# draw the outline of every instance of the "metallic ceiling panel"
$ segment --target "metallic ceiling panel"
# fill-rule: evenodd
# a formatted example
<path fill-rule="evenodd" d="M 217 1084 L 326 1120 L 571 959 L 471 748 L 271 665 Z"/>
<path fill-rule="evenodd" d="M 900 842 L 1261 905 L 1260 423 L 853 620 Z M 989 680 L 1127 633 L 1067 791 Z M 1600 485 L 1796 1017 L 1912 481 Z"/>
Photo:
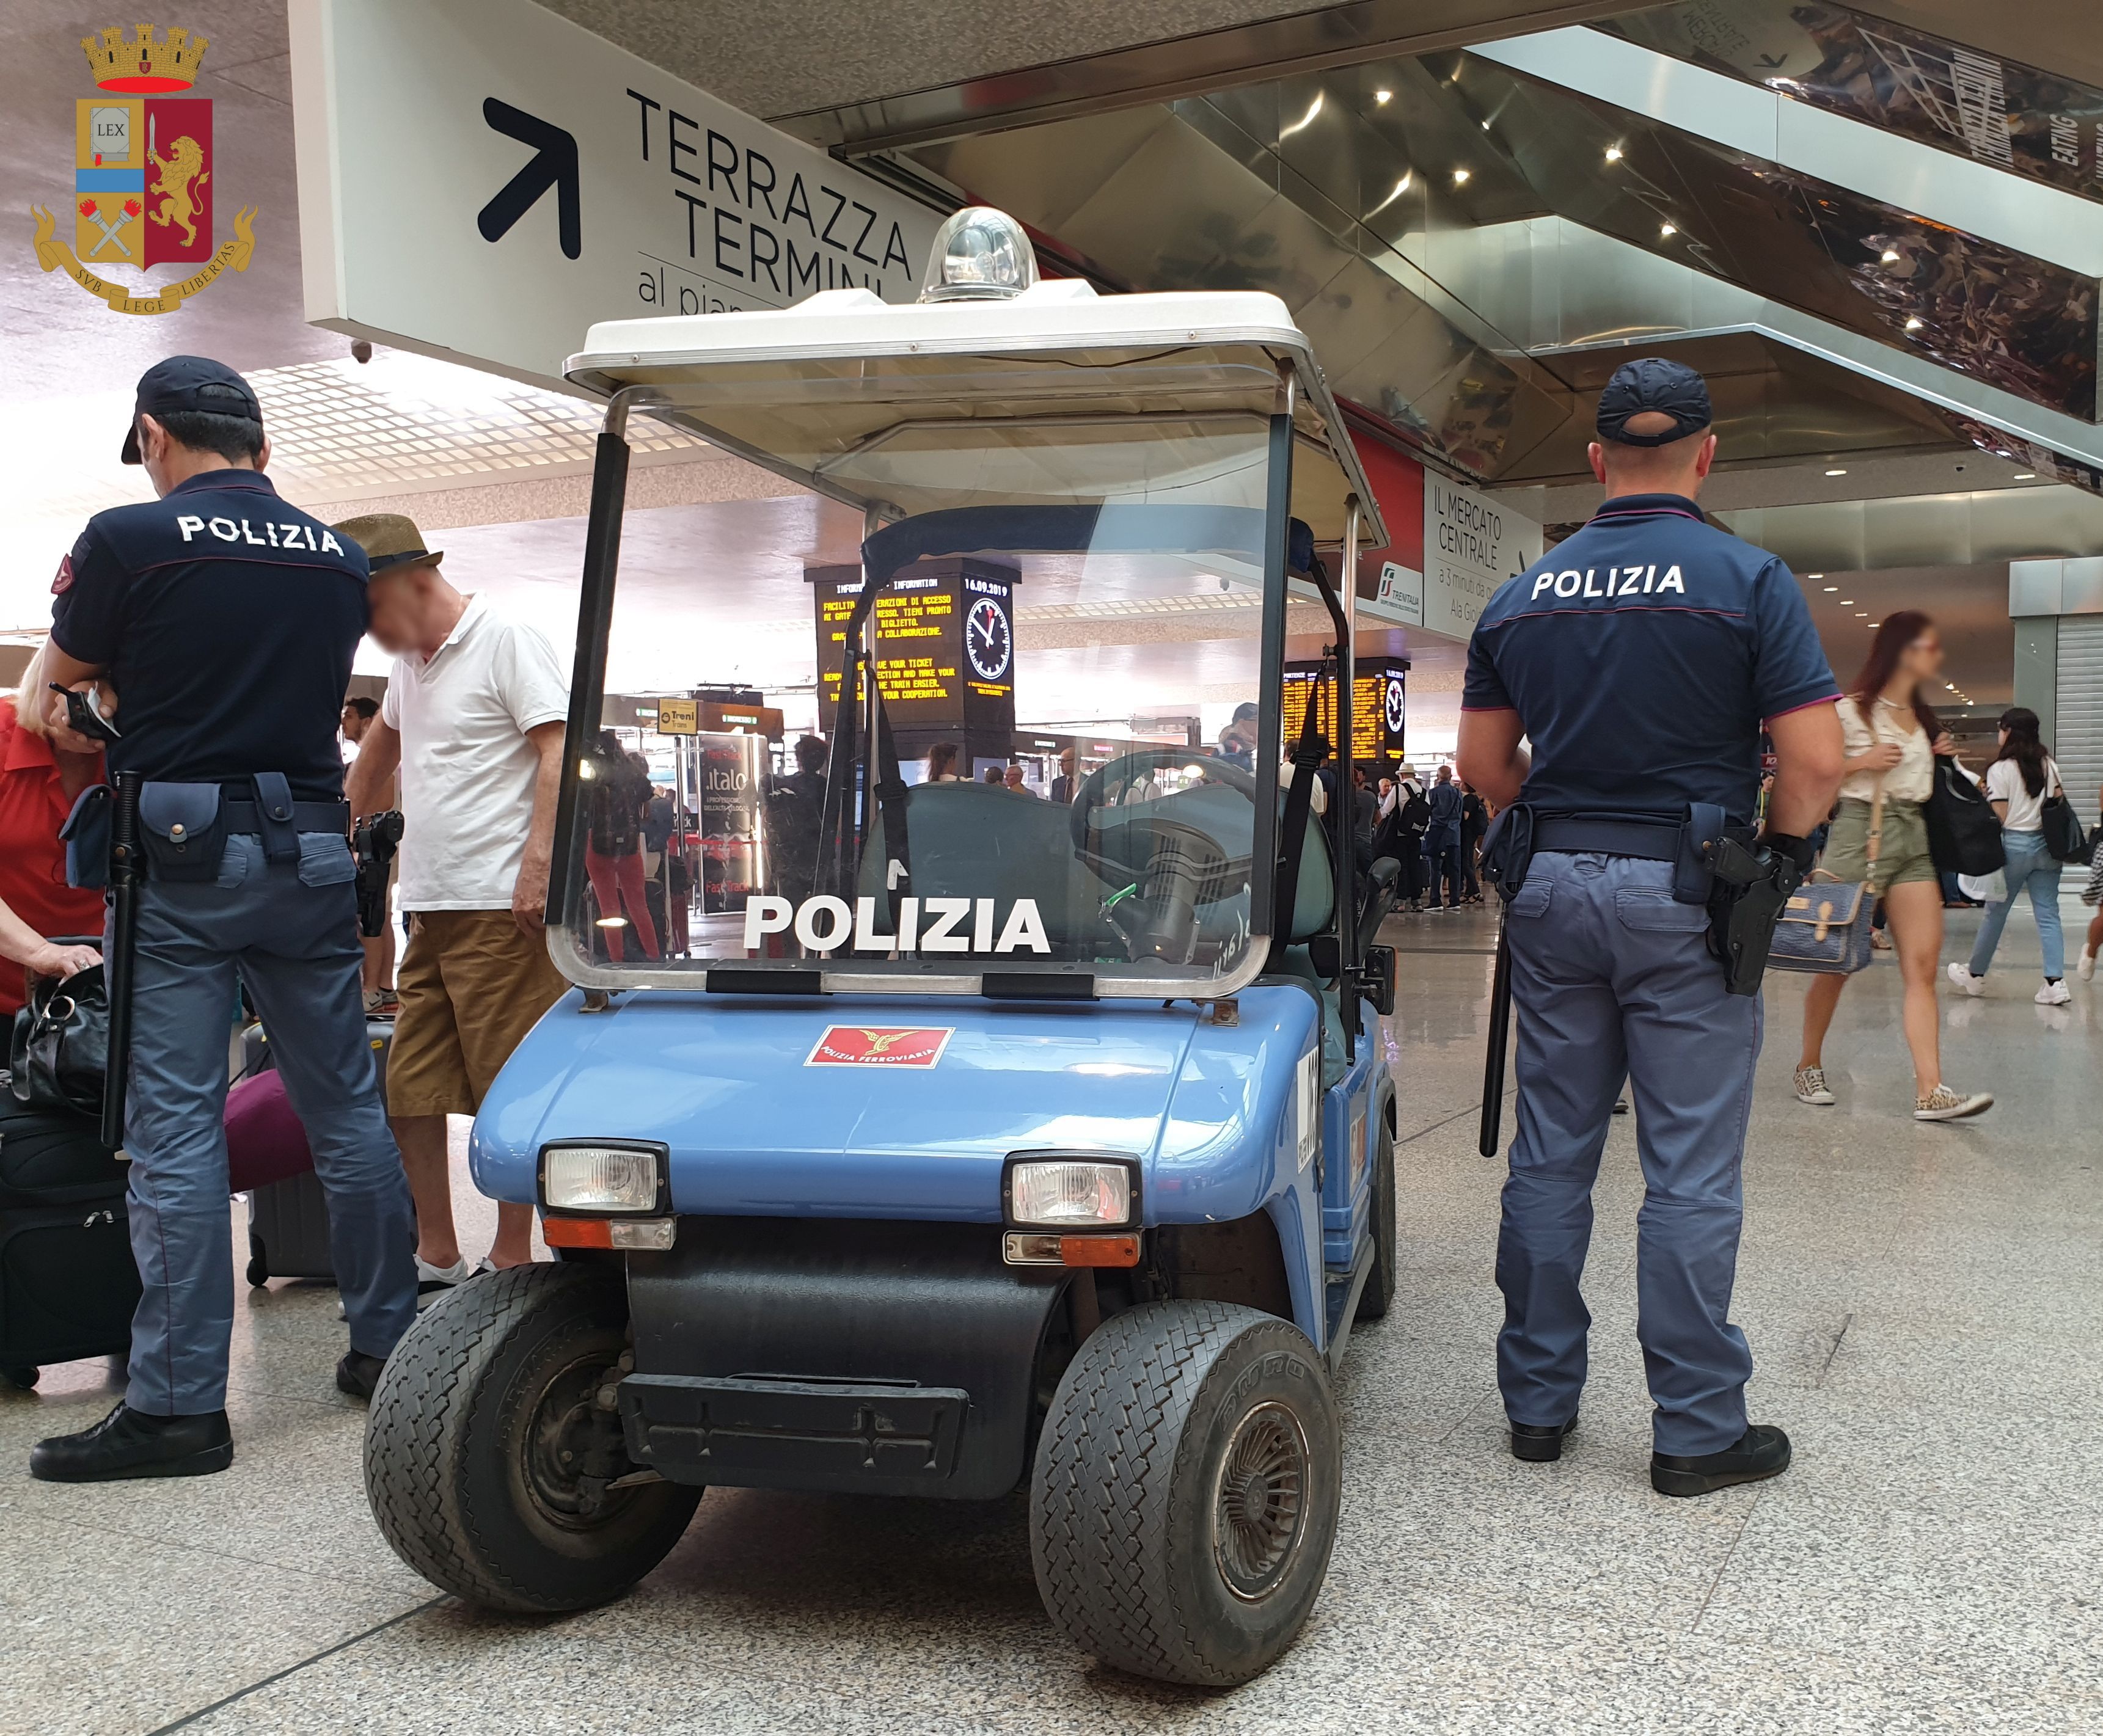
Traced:
<path fill-rule="evenodd" d="M 2066 51 L 2095 35 L 2092 10 L 2077 24 L 2072 17 L 2046 59 L 2033 65 L 1985 53 L 1909 21 L 1892 21 L 1861 8 L 1811 0 L 1688 0 L 1687 4 L 1614 20 L 1603 27 L 1616 37 L 1747 87 L 1780 93 L 1776 161 L 1794 162 L 1786 131 L 1793 116 L 1861 124 L 1883 145 L 1925 144 L 1939 154 L 1934 182 L 1945 198 L 1967 198 L 1981 184 L 2013 176 L 2016 191 L 2054 188 L 2092 200 L 2103 195 L 2091 171 L 2103 118 L 2103 81 L 2085 83 L 2066 70 Z M 2029 205 L 2017 196 L 2005 215 L 2018 222 Z M 1958 215 L 1949 220 L 1989 234 L 1979 222 Z M 1705 131 L 1699 116 L 1673 122 Z M 1903 192 L 1878 195 L 1906 204 Z M 1870 180 L 1857 178 L 1850 184 L 1871 191 Z M 2007 10 L 1973 6 L 1974 13 Z"/>
<path fill-rule="evenodd" d="M 927 147 L 915 158 L 971 195 L 1011 211 L 1114 279 L 1133 288 L 1262 288 L 1280 295 L 1314 344 L 1333 386 L 1455 466 L 1488 476 L 1538 443 L 1567 417 L 1567 388 L 1476 312 L 1367 229 L 1332 193 L 1363 198 L 1363 172 L 1328 175 L 1324 189 L 1261 142 L 1261 131 L 1284 136 L 1315 106 L 1311 95 L 1298 113 L 1283 120 L 1260 102 L 1195 103 L 1079 119 Z M 1376 178 L 1389 171 L 1377 137 L 1363 136 L 1359 159 Z"/>
<path fill-rule="evenodd" d="M 1414 54 L 1603 18 L 1632 8 L 1627 0 L 1354 0 L 1100 53 L 898 90 L 897 94 L 771 113 L 773 123 L 820 146 L 851 155 L 919 146 L 997 130 L 1101 113 L 1396 55 Z M 615 0 L 558 0 L 558 8 L 573 15 L 612 5 Z M 705 64 L 691 75 L 706 88 L 715 88 Z M 943 42 L 937 59 L 946 60 L 953 38 Z"/>
<path fill-rule="evenodd" d="M 1942 564 L 2000 562 L 2048 557 L 2091 557 L 2103 553 L 2103 499 L 2070 487 L 2042 487 L 1878 500 L 1748 508 L 1716 515 L 1735 533 L 1776 553 L 1797 571 L 1833 573 Z"/>

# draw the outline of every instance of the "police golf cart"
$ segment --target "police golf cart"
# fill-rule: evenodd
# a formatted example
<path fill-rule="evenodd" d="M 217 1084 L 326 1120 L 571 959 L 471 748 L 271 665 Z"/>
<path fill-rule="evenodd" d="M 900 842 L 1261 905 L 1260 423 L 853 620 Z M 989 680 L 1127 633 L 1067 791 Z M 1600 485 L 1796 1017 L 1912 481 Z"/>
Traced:
<path fill-rule="evenodd" d="M 1351 619 L 1332 577 L 1385 537 L 1335 402 L 1283 304 L 1258 292 L 1096 296 L 1085 283 L 1042 281 L 1020 227 L 978 208 L 945 225 L 920 305 L 837 290 L 788 309 L 596 325 L 568 375 L 609 399 L 594 486 L 549 918 L 550 949 L 575 987 L 511 1058 L 475 1122 L 473 1170 L 486 1194 L 537 1205 L 557 1261 L 474 1280 L 430 1308 L 390 1360 L 370 1411 L 365 1473 L 375 1516 L 396 1551 L 434 1584 L 486 1608 L 550 1612 L 615 1598 L 667 1555 L 709 1485 L 986 1501 L 1026 1488 L 1035 1578 L 1059 1630 L 1108 1663 L 1163 1681 L 1228 1685 L 1261 1672 L 1297 1635 L 1323 1580 L 1339 1513 L 1340 1441 L 1330 1379 L 1354 1323 L 1385 1312 L 1394 1285 L 1394 1093 L 1367 1008 L 1391 1006 L 1394 955 L 1370 941 L 1391 899 L 1392 861 L 1360 867 L 1308 810 L 1319 745 L 1281 718 L 1287 637 L 1334 649 L 1345 790 L 1349 789 Z M 612 651 L 663 655 L 616 620 L 616 557 L 657 605 L 704 586 L 711 627 L 827 700 L 825 788 L 702 863 L 686 926 L 660 936 L 595 895 L 591 761 Z M 1077 777 L 1069 802 L 922 771 L 909 723 L 953 679 L 994 688 L 1011 659 L 1048 707 L 1167 690 L 1256 721 L 1219 751 L 1135 740 Z M 822 598 L 787 557 L 726 575 L 622 518 L 629 457 L 642 418 L 705 439 L 805 486 L 803 554 L 836 558 Z"/>

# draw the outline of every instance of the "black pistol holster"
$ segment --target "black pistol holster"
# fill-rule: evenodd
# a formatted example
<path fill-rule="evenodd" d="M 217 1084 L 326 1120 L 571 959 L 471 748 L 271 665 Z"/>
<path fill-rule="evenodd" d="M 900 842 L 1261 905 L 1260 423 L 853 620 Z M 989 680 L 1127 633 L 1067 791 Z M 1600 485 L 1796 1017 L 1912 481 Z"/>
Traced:
<path fill-rule="evenodd" d="M 1807 872 L 1787 846 L 1799 841 L 1779 837 L 1749 843 L 1724 834 L 1710 843 L 1707 852 L 1713 884 L 1709 900 L 1710 950 L 1723 963 L 1727 992 L 1751 996 L 1758 993 L 1777 922 L 1789 899 L 1802 883 Z"/>

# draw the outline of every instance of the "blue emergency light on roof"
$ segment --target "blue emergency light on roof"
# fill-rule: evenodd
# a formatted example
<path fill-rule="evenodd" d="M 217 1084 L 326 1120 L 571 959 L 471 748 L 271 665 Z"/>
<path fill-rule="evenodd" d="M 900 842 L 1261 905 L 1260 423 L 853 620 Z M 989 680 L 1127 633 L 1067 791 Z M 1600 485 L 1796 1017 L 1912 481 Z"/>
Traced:
<path fill-rule="evenodd" d="M 935 238 L 921 302 L 999 299 L 1016 295 L 1039 281 L 1033 247 L 1021 225 L 1009 215 L 990 207 L 972 206 L 959 211 L 945 221 Z"/>

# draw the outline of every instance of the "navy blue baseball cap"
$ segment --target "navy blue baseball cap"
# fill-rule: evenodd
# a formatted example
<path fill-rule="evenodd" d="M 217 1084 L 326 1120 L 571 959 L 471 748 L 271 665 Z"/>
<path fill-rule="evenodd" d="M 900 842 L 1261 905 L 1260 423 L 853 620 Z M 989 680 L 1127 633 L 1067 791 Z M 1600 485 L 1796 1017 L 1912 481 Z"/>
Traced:
<path fill-rule="evenodd" d="M 135 465 L 142 462 L 137 437 L 137 419 L 141 413 L 160 417 L 170 413 L 196 411 L 250 420 L 260 425 L 263 417 L 253 389 L 239 373 L 222 363 L 200 356 L 177 355 L 155 364 L 141 376 L 137 385 L 134 413 L 121 451 L 121 463 Z"/>
<path fill-rule="evenodd" d="M 1622 365 L 1600 393 L 1595 427 L 1600 440 L 1640 447 L 1659 447 L 1710 428 L 1714 412 L 1702 375 L 1683 364 L 1661 357 L 1645 357 Z M 1625 425 L 1634 415 L 1661 412 L 1673 418 L 1673 427 L 1656 433 L 1639 434 L 1629 432 Z"/>

